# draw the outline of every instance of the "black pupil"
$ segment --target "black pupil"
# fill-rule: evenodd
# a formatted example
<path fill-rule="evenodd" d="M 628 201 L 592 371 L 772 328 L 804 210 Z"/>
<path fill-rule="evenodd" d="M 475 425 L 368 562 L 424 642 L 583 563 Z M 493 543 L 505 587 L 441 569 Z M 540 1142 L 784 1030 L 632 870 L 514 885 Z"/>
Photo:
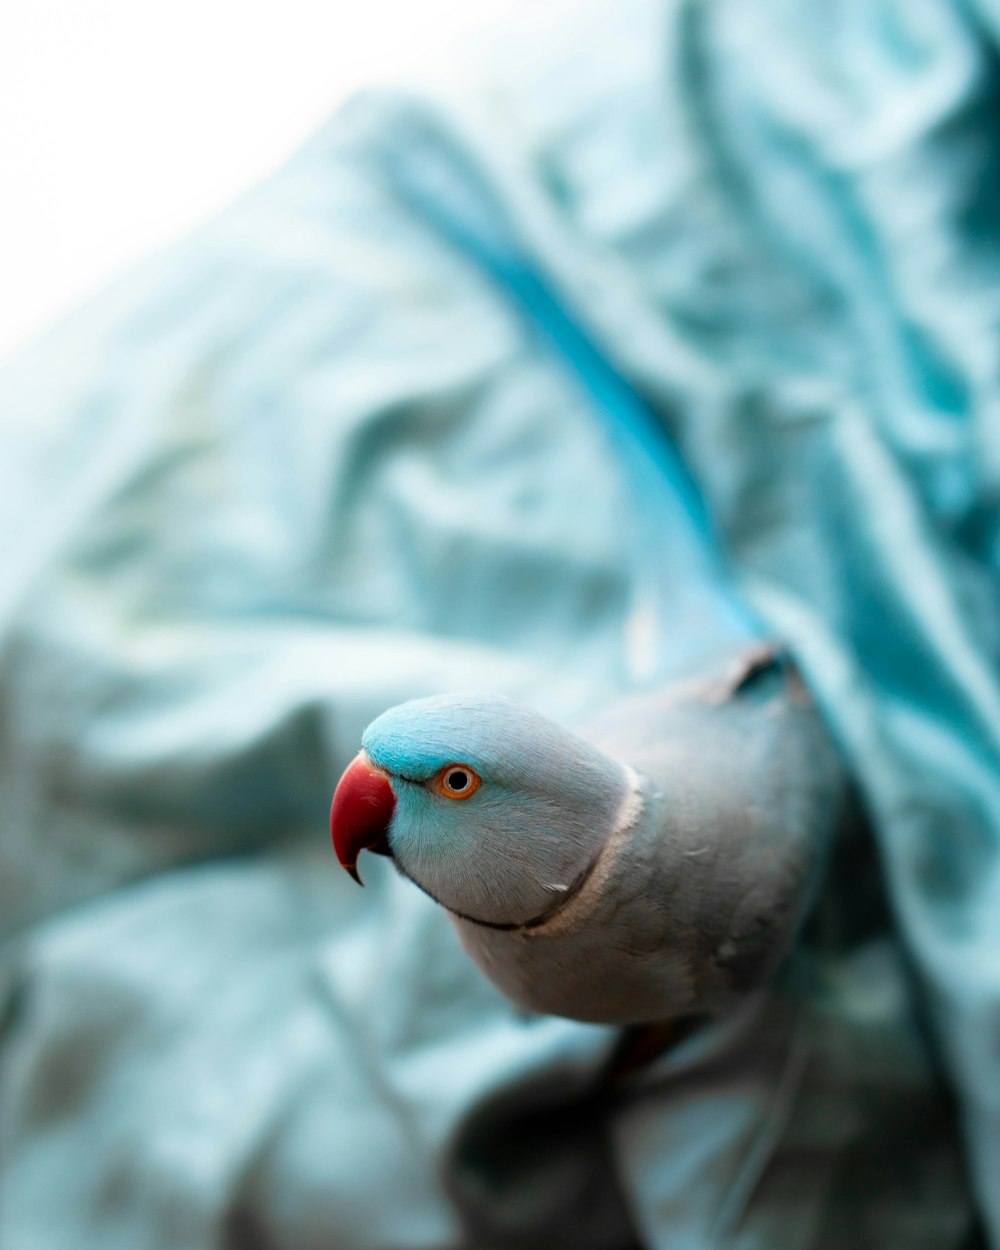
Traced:
<path fill-rule="evenodd" d="M 465 771 L 456 769 L 449 772 L 446 777 L 446 783 L 449 789 L 460 792 L 466 789 L 469 783 L 469 779 L 468 775 Z"/>

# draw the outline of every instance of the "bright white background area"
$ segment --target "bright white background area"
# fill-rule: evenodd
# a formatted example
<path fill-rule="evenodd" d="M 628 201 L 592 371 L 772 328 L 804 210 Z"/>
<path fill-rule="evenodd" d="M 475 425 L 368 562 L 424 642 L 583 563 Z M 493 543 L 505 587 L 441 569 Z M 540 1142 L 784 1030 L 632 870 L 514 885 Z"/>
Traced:
<path fill-rule="evenodd" d="M 403 75 L 426 60 L 459 73 L 465 54 L 483 43 L 522 0 L 175 0 L 8 0 L 0 5 L 0 358 L 5 357 L 145 253 L 172 240 L 281 164 L 325 119 L 343 98 L 359 87 Z"/>

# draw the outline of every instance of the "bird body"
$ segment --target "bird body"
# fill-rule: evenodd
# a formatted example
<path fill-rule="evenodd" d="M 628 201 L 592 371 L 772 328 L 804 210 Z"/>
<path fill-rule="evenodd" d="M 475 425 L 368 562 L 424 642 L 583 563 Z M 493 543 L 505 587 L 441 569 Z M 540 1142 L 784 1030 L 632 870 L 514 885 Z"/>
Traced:
<path fill-rule="evenodd" d="M 364 755 L 341 780 L 330 816 L 340 862 L 352 869 L 361 846 L 390 853 L 400 871 L 446 907 L 466 951 L 492 981 L 520 1007 L 588 1021 L 633 1024 L 721 1010 L 771 975 L 787 950 L 810 899 L 826 846 L 845 804 L 846 782 L 836 751 L 792 662 L 776 648 L 755 642 L 688 680 L 626 699 L 573 734 L 522 706 L 488 696 L 448 696 L 403 704 L 374 721 L 364 735 Z M 393 794 L 361 834 L 352 776 Z"/>

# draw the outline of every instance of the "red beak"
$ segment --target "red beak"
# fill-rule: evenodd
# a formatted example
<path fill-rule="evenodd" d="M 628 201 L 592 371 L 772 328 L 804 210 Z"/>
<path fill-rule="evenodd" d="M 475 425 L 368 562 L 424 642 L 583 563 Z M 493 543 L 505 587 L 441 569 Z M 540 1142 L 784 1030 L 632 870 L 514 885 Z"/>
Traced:
<path fill-rule="evenodd" d="M 363 884 L 357 872 L 356 861 L 361 850 L 366 849 L 384 855 L 391 855 L 387 835 L 396 800 L 387 775 L 372 764 L 363 749 L 344 772 L 335 790 L 330 811 L 330 822 L 333 845 L 341 866 L 349 872 L 359 884 Z"/>

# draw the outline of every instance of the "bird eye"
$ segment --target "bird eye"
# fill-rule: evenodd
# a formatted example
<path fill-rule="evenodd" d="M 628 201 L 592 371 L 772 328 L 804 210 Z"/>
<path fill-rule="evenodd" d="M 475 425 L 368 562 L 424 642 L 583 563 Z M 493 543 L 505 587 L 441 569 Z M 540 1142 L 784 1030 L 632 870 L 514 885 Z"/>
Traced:
<path fill-rule="evenodd" d="M 468 765 L 457 763 L 452 763 L 439 770 L 432 783 L 438 794 L 451 799 L 464 799 L 470 797 L 480 785 L 480 778 Z"/>

